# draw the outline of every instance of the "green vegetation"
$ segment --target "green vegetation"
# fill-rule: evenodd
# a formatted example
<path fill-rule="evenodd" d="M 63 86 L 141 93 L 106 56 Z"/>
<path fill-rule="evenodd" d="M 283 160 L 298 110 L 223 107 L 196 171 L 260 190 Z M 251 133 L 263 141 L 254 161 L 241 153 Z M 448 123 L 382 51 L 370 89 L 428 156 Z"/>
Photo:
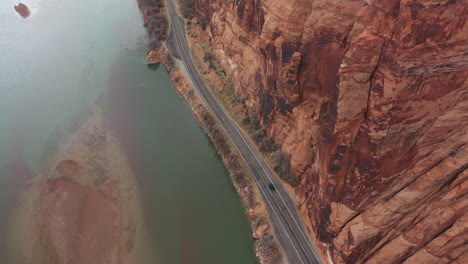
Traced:
<path fill-rule="evenodd" d="M 210 137 L 213 142 L 215 147 L 218 152 L 225 160 L 225 164 L 228 170 L 231 174 L 233 181 L 238 187 L 242 189 L 248 186 L 249 182 L 245 175 L 247 175 L 243 169 L 243 167 L 240 163 L 240 157 L 236 157 L 237 153 L 232 153 L 234 152 L 230 150 L 234 147 L 232 147 L 227 139 L 227 137 L 224 133 L 219 127 L 213 116 L 204 108 L 201 112 L 201 121 L 204 125 L 205 131 Z M 249 208 L 253 205 L 249 204 L 248 206 Z"/>
<path fill-rule="evenodd" d="M 222 78 L 226 77 L 227 75 L 226 73 L 219 63 L 214 55 L 210 52 L 208 52 L 206 51 L 204 56 L 203 59 L 204 62 L 209 64 L 209 67 L 214 70 L 219 77 Z"/>
<path fill-rule="evenodd" d="M 138 0 L 138 4 L 143 15 L 144 19 L 144 26 L 148 33 L 148 47 L 151 49 L 156 49 L 160 47 L 163 41 L 167 40 L 169 32 L 169 25 L 167 17 L 163 0 Z"/>
<path fill-rule="evenodd" d="M 298 186 L 300 182 L 298 178 L 293 173 L 290 166 L 290 162 L 288 157 L 285 153 L 281 151 L 280 147 L 276 144 L 272 138 L 267 136 L 266 130 L 262 128 L 259 121 L 257 112 L 253 109 L 248 109 L 245 117 L 241 121 L 242 126 L 248 131 L 251 138 L 255 142 L 259 149 L 274 165 L 274 170 L 282 180 L 294 187 Z"/>
<path fill-rule="evenodd" d="M 187 19 L 192 20 L 195 15 L 195 11 L 194 4 L 193 0 L 178 0 L 179 4 L 179 8 L 182 16 Z"/>
<path fill-rule="evenodd" d="M 281 254 L 278 247 L 277 246 L 274 237 L 270 234 L 269 233 L 265 233 L 259 238 L 258 238 L 261 251 L 271 257 L 271 262 L 268 263 L 280 263 L 281 261 Z M 253 220 L 252 225 L 255 231 L 258 228 L 263 225 L 268 224 L 268 221 L 266 217 L 260 217 Z"/>
<path fill-rule="evenodd" d="M 274 169 L 280 177 L 283 180 L 289 184 L 294 187 L 298 186 L 300 182 L 298 177 L 293 173 L 290 166 L 290 162 L 288 157 L 285 153 L 278 149 L 271 154 L 270 158 L 273 164 L 275 164 Z"/>
<path fill-rule="evenodd" d="M 261 148 L 265 151 L 280 151 L 274 141 L 266 135 L 266 130 L 262 129 L 258 118 L 258 114 L 255 110 L 248 111 L 247 102 L 246 98 L 239 96 L 234 89 L 230 76 L 224 71 L 216 57 L 212 52 L 212 47 L 201 42 L 196 45 L 192 46 L 191 51 L 194 55 L 194 61 L 197 67 L 203 75 L 208 73 L 212 70 L 216 73 L 217 81 L 217 85 L 213 84 L 210 79 L 205 78 L 205 82 L 233 118 L 240 122 L 243 116 L 248 116 L 243 125 L 243 129 L 251 134 L 257 130 L 257 140 L 264 143 L 265 147 Z M 251 174 L 234 146 L 220 125 L 214 118 L 204 105 L 199 104 L 198 106 L 193 106 L 198 120 L 202 125 L 215 146 L 231 176 L 233 183 L 241 197 L 246 210 L 255 208 L 261 200 L 258 192 Z M 275 264 L 282 263 L 281 253 L 277 247 L 275 239 L 269 230 L 255 239 L 258 250 L 265 253 L 271 258 L 268 260 Z M 263 224 L 271 225 L 266 214 L 262 212 L 248 216 L 252 222 L 252 230 L 256 230 Z M 191 25 L 188 28 L 190 36 L 195 37 L 199 33 L 190 32 Z M 189 90 L 187 96 L 190 99 L 193 95 L 193 90 Z"/>
<path fill-rule="evenodd" d="M 265 234 L 259 239 L 261 240 L 260 244 L 262 248 L 262 252 L 266 252 L 268 256 L 269 256 L 273 259 L 271 259 L 271 263 L 280 263 L 281 261 L 281 253 L 280 253 L 275 241 L 274 237 L 270 234 Z"/>
<path fill-rule="evenodd" d="M 195 98 L 195 94 L 194 89 L 191 89 L 189 90 L 187 95 L 190 100 L 193 100 Z"/>
<path fill-rule="evenodd" d="M 222 68 L 215 55 L 210 51 L 209 47 L 201 45 L 196 48 L 203 50 L 203 62 L 208 64 L 209 68 L 215 71 L 219 79 L 223 83 L 223 87 L 218 87 L 212 84 L 209 79 L 205 79 L 205 81 L 215 95 L 234 119 L 238 121 L 254 142 L 265 157 L 272 164 L 275 171 L 281 179 L 293 187 L 297 187 L 300 183 L 299 178 L 295 176 L 291 169 L 290 162 L 288 155 L 281 151 L 280 147 L 272 138 L 267 135 L 267 132 L 261 125 L 258 112 L 252 107 L 246 107 L 246 98 L 241 97 L 234 91 L 231 79 Z M 195 61 L 198 68 L 203 69 L 201 61 Z M 192 56 L 196 59 L 198 56 Z"/>

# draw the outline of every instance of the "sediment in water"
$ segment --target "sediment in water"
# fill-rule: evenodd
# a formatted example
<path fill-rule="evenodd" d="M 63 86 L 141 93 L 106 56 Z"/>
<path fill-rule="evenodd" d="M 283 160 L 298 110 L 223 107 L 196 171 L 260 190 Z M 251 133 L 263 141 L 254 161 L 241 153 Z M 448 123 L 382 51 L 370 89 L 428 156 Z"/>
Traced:
<path fill-rule="evenodd" d="M 134 175 L 117 141 L 106 128 L 100 108 L 96 108 L 88 119 L 61 144 L 49 168 L 43 175 L 37 175 L 25 191 L 21 204 L 12 218 L 12 224 L 10 230 L 11 250 L 10 263 L 38 264 L 59 263 L 85 263 L 89 264 L 116 263 L 145 263 L 141 261 L 156 258 L 146 233 L 139 193 Z"/>

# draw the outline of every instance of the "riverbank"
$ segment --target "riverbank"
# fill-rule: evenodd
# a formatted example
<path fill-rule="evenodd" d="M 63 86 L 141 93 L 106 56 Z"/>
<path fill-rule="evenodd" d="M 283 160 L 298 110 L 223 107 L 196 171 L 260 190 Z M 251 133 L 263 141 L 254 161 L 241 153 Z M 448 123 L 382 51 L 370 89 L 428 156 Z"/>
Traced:
<path fill-rule="evenodd" d="M 153 264 L 253 264 L 258 263 L 254 250 L 250 226 L 239 198 L 232 185 L 228 174 L 209 139 L 173 87 L 167 70 L 160 66 L 148 67 L 144 59 L 147 54 L 147 33 L 136 1 L 125 1 L 109 9 L 112 4 L 110 0 L 96 2 L 86 0 L 78 1 L 28 3 L 32 15 L 26 20 L 18 15 L 12 4 L 0 6 L 0 12 L 4 24 L 1 44 L 2 50 L 6 50 L 1 76 L 2 81 L 0 115 L 3 124 L 0 139 L 0 210 L 4 216 L 0 220 L 0 264 L 78 263 Z M 148 254 L 143 254 L 138 248 L 145 249 Z M 101 109 L 93 113 L 95 107 Z"/>
<path fill-rule="evenodd" d="M 186 25 L 187 39 L 191 54 L 197 68 L 201 72 L 206 84 L 231 117 L 239 126 L 248 139 L 255 145 L 258 152 L 263 156 L 265 160 L 276 173 L 278 177 L 282 180 L 283 186 L 291 198 L 295 203 L 298 211 L 306 209 L 296 200 L 295 189 L 299 183 L 298 179 L 293 173 L 291 169 L 291 163 L 287 156 L 262 127 L 258 118 L 258 113 L 251 107 L 254 102 L 240 96 L 234 87 L 232 80 L 233 76 L 239 78 L 237 70 L 237 66 L 224 52 L 221 48 L 214 46 L 210 39 L 209 30 L 204 30 L 202 25 L 195 19 Z M 326 246 L 311 238 L 311 228 L 305 224 L 309 237 L 309 241 L 316 251 L 322 261 L 327 259 L 326 250 Z M 307 222 L 301 217 L 302 223 Z M 298 216 L 302 217 L 301 212 Z"/>
<path fill-rule="evenodd" d="M 285 262 L 282 257 L 270 223 L 266 209 L 266 205 L 261 197 L 252 177 L 235 147 L 229 140 L 222 128 L 212 115 L 189 81 L 182 62 L 177 60 L 178 54 L 171 55 L 167 47 L 171 42 L 170 36 L 159 39 L 161 42 L 167 40 L 166 45 L 155 45 L 153 41 L 154 32 L 148 27 L 148 23 L 151 19 L 148 10 L 153 9 L 143 0 L 139 0 L 139 5 L 143 15 L 149 38 L 149 46 L 151 50 L 146 59 L 148 64 L 162 63 L 169 72 L 173 85 L 177 92 L 184 100 L 191 110 L 196 120 L 211 140 L 222 160 L 231 177 L 232 183 L 242 202 L 243 207 L 251 225 L 256 255 L 260 263 L 265 264 L 280 264 Z M 162 0 L 156 0 L 154 4 L 158 6 L 158 17 L 163 17 L 162 13 L 166 11 L 164 6 L 161 7 Z"/>
<path fill-rule="evenodd" d="M 234 188 L 240 197 L 246 214 L 251 224 L 252 232 L 252 236 L 257 257 L 260 263 L 265 264 L 278 264 L 285 263 L 275 239 L 267 213 L 265 203 L 261 198 L 258 190 L 251 175 L 234 146 L 232 145 L 224 131 L 216 121 L 192 86 L 192 84 L 186 79 L 186 75 L 180 61 L 175 60 L 165 46 L 151 53 L 161 55 L 157 60 L 161 62 L 166 68 L 170 74 L 173 85 L 177 92 L 184 100 L 191 110 L 195 118 L 200 125 L 211 140 L 222 160 L 231 177 Z"/>

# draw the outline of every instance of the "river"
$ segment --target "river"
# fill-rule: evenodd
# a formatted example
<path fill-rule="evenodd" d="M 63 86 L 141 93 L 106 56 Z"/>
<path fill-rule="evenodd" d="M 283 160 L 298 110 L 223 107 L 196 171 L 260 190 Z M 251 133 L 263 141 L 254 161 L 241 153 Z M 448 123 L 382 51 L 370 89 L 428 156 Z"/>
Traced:
<path fill-rule="evenodd" d="M 53 258 L 67 260 L 66 247 L 74 248 L 73 258 L 88 257 L 87 251 L 97 250 L 94 244 L 81 244 L 68 237 L 76 231 L 93 242 L 97 235 L 82 229 L 91 226 L 109 238 L 116 237 L 105 230 L 119 230 L 120 238 L 128 235 L 125 253 L 121 253 L 122 244 L 111 242 L 106 248 L 110 255 L 119 254 L 120 261 L 131 260 L 135 263 L 188 264 L 243 264 L 256 263 L 248 222 L 228 175 L 212 145 L 194 119 L 190 111 L 174 90 L 164 66 L 146 66 L 146 34 L 136 0 L 113 1 L 109 0 L 24 0 L 32 13 L 24 19 L 14 10 L 17 0 L 4 0 L 0 5 L 0 206 L 0 263 L 46 264 Z M 57 238 L 66 239 L 63 248 L 54 244 Z M 55 220 L 59 215 L 65 224 L 57 227 Z M 62 194 L 80 198 L 74 199 L 63 198 Z M 74 214 L 82 218 L 77 223 L 73 218 Z M 93 255 L 105 257 L 100 251 Z M 97 213 L 101 220 L 94 219 Z"/>

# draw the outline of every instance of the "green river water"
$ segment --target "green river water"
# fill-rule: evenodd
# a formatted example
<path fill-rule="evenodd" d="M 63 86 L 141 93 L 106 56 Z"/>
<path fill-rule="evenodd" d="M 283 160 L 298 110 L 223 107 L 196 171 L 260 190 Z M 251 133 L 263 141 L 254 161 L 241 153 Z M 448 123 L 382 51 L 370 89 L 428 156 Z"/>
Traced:
<path fill-rule="evenodd" d="M 209 140 L 195 121 L 190 111 L 172 87 L 166 70 L 161 66 L 149 67 L 145 64 L 146 50 L 146 34 L 136 0 L 78 0 L 24 0 L 31 10 L 31 16 L 24 20 L 13 10 L 17 0 L 3 0 L 0 4 L 0 240 L 0 263 L 11 264 L 11 242 L 20 238 L 9 235 L 13 212 L 21 205 L 21 198 L 37 175 L 46 173 L 61 144 L 92 112 L 95 107 L 102 109 L 106 129 L 117 139 L 133 173 L 138 187 L 149 247 L 156 257 L 146 258 L 145 263 L 178 264 L 245 264 L 256 263 L 248 222 L 227 173 Z M 24 241 L 15 241 L 21 245 Z"/>

